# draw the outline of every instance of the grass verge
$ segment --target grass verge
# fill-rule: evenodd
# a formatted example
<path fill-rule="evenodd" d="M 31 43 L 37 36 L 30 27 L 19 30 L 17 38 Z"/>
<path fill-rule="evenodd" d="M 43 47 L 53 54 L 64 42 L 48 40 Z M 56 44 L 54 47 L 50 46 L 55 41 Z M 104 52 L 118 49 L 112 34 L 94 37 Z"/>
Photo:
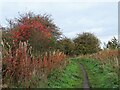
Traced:
<path fill-rule="evenodd" d="M 104 68 L 101 68 L 100 66 L 100 62 L 96 60 L 90 59 L 86 59 L 84 58 L 80 60 L 80 63 L 82 63 L 86 69 L 86 70 L 88 74 L 90 85 L 92 88 L 118 88 L 119 87 L 118 80 L 118 74 L 114 72 L 110 65 L 108 64 L 105 65 Z"/>
<path fill-rule="evenodd" d="M 61 71 L 57 69 L 49 75 L 48 80 L 48 87 L 51 88 L 81 88 L 82 86 L 83 79 L 82 74 L 80 69 L 80 65 L 78 64 L 76 59 L 70 59 L 70 63 L 65 67 L 67 68 L 63 68 L 65 69 Z"/>

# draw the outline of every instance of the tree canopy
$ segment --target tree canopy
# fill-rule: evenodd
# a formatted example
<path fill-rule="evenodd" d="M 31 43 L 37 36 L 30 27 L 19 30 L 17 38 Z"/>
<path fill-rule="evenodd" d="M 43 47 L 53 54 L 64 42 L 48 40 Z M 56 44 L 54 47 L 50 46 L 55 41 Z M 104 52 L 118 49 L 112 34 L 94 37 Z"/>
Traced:
<path fill-rule="evenodd" d="M 7 41 L 10 42 L 16 43 L 16 45 L 20 42 L 24 42 L 24 41 L 29 43 L 32 47 L 34 50 L 35 51 L 43 52 L 49 50 L 49 49 L 53 49 L 56 43 L 57 39 L 59 39 L 61 34 L 61 32 L 60 32 L 58 27 L 56 25 L 51 18 L 51 16 L 46 14 L 42 15 L 37 15 L 31 12 L 28 13 L 19 15 L 21 16 L 19 17 L 8 21 L 9 23 L 9 28 L 8 26 L 7 31 L 4 31 L 3 36 L 6 36 L 2 38 L 8 37 L 6 35 L 12 36 L 8 38 L 10 38 L 11 39 L 6 38 Z"/>
<path fill-rule="evenodd" d="M 77 55 L 82 54 L 88 54 L 95 53 L 100 50 L 100 41 L 94 34 L 87 32 L 83 32 L 82 34 L 78 34 L 78 36 L 73 40 L 75 44 L 75 50 Z"/>
<path fill-rule="evenodd" d="M 58 48 L 58 49 L 65 53 L 65 54 L 73 56 L 71 55 L 74 55 L 74 44 L 72 40 L 68 38 L 63 38 L 63 39 L 58 41 L 58 45 L 59 43 Z"/>
<path fill-rule="evenodd" d="M 108 40 L 107 47 L 109 49 L 117 49 L 119 46 L 118 40 L 114 37 L 109 41 Z"/>

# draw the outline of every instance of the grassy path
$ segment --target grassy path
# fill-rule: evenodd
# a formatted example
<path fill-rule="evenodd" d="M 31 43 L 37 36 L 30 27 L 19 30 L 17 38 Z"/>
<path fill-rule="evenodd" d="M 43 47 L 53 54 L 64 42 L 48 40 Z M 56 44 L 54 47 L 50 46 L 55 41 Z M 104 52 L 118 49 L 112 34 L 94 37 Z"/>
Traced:
<path fill-rule="evenodd" d="M 64 70 L 60 71 L 57 69 L 52 73 L 51 74 L 49 77 L 48 82 L 48 87 L 51 88 L 86 88 L 84 89 L 89 88 L 86 90 L 89 90 L 91 88 L 117 88 L 119 87 L 118 78 L 118 74 L 114 72 L 109 64 L 107 64 L 103 67 L 105 68 L 101 68 L 101 65 L 99 61 L 97 60 L 82 58 L 84 59 L 72 58 L 74 59 L 70 59 L 70 63 L 69 64 Z"/>

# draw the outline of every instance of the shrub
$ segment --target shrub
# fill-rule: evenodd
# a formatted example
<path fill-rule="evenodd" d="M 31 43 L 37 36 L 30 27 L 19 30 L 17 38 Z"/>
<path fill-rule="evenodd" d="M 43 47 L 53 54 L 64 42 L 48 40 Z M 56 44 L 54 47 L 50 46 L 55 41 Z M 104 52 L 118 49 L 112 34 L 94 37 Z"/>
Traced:
<path fill-rule="evenodd" d="M 4 35 L 3 39 L 8 37 L 6 35 L 6 34 L 9 35 L 9 39 L 10 38 L 8 43 L 12 46 L 12 44 L 11 42 L 17 43 L 16 44 L 15 48 L 17 46 L 18 48 L 19 41 L 24 42 L 28 41 L 28 42 L 32 47 L 34 49 L 33 51 L 34 55 L 36 52 L 36 54 L 44 52 L 51 50 L 55 50 L 55 44 L 56 40 L 60 37 L 61 33 L 59 30 L 59 28 L 54 24 L 52 19 L 51 19 L 49 15 L 36 15 L 30 12 L 25 14 L 24 14 L 19 17 L 14 20 L 11 20 L 9 21 L 10 27 L 7 28 L 7 31 L 5 31 L 5 35 Z"/>

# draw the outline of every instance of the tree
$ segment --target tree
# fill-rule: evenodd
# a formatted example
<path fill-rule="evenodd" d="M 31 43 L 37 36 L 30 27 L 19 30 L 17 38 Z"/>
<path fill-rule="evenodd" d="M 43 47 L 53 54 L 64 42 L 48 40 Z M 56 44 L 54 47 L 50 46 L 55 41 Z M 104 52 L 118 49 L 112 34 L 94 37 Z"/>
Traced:
<path fill-rule="evenodd" d="M 52 19 L 51 19 L 49 15 L 43 14 L 45 15 L 36 15 L 31 12 L 21 15 L 19 16 L 21 17 L 14 19 L 16 20 L 9 20 L 10 27 L 9 25 L 8 29 L 9 33 L 12 38 L 13 42 L 16 43 L 16 47 L 19 43 L 20 42 L 28 42 L 32 47 L 34 52 L 38 52 L 41 53 L 51 49 L 55 49 L 54 48 L 55 43 L 60 36 L 61 34 L 61 32 L 60 32 L 58 27 L 54 24 Z"/>
<path fill-rule="evenodd" d="M 75 46 L 75 50 L 77 55 L 82 54 L 88 54 L 95 53 L 100 50 L 100 41 L 95 35 L 88 32 L 84 32 L 86 33 L 78 34 L 78 35 L 74 40 Z"/>
<path fill-rule="evenodd" d="M 70 56 L 74 55 L 74 44 L 72 40 L 68 38 L 63 38 L 63 39 L 58 41 L 58 49 L 63 52 L 67 55 L 72 55 Z"/>
<path fill-rule="evenodd" d="M 114 36 L 109 42 L 108 40 L 107 47 L 109 49 L 117 49 L 119 45 L 118 41 Z"/>

